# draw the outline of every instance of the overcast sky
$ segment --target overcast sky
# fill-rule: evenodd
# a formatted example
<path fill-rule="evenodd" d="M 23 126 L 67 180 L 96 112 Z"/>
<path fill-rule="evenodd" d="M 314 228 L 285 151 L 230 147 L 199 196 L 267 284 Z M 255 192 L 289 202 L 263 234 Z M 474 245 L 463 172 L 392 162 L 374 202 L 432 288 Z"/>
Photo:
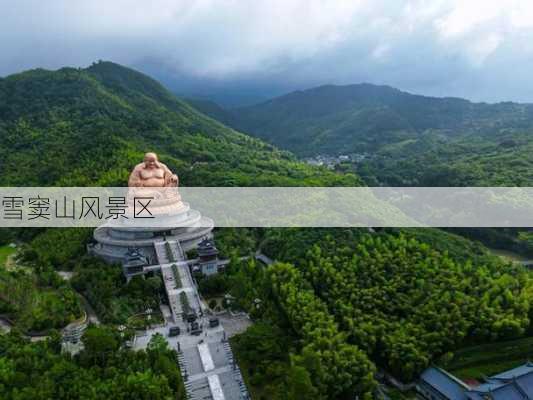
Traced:
<path fill-rule="evenodd" d="M 412 1 L 390 0 L 292 0 L 255 1 L 249 0 L 144 0 L 140 1 L 112 0 L 0 0 L 0 76 L 35 67 L 54 68 L 65 66 L 86 66 L 98 58 L 144 69 L 185 92 L 212 90 L 204 88 L 270 87 L 274 92 L 331 83 L 342 84 L 364 82 L 387 84 L 416 93 L 443 96 L 447 95 L 487 101 L 513 100 L 533 102 L 533 1 L 453 0 Z"/>

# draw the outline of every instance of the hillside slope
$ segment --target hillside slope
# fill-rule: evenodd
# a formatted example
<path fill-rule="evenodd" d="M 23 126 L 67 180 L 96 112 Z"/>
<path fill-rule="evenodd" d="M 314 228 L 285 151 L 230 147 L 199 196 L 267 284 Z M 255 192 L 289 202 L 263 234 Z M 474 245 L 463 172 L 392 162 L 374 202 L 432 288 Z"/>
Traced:
<path fill-rule="evenodd" d="M 238 128 L 302 155 L 313 155 L 319 153 L 338 153 L 372 151 L 377 150 L 382 145 L 409 139 L 416 139 L 432 131 L 451 138 L 467 134 L 482 133 L 489 136 L 510 128 L 517 129 L 531 127 L 533 123 L 533 105 L 510 103 L 491 104 L 470 102 L 460 98 L 437 98 L 410 94 L 390 87 L 367 84 L 342 86 L 326 85 L 303 91 L 294 92 L 257 105 L 233 110 Z"/>
<path fill-rule="evenodd" d="M 9 76 L 0 80 L 0 185 L 125 185 L 131 167 L 139 162 L 146 151 L 157 151 L 163 161 L 180 175 L 182 185 L 265 185 L 331 185 L 356 184 L 360 181 L 353 175 L 336 174 L 324 169 L 312 168 L 295 160 L 293 156 L 261 141 L 237 132 L 202 114 L 174 96 L 154 80 L 138 72 L 110 62 L 99 62 L 85 69 L 63 68 L 57 71 L 33 70 Z"/>
<path fill-rule="evenodd" d="M 410 94 L 390 87 L 366 84 L 343 86 L 330 85 L 291 93 L 254 106 L 222 111 L 212 104 L 194 103 L 195 107 L 216 118 L 223 116 L 227 124 L 263 139 L 281 148 L 292 151 L 301 157 L 313 157 L 319 155 L 352 155 L 351 160 L 337 166 L 338 170 L 356 172 L 370 185 L 411 186 L 491 186 L 495 185 L 526 186 L 533 184 L 533 104 L 503 103 L 492 104 L 471 102 L 457 98 L 437 98 Z"/>

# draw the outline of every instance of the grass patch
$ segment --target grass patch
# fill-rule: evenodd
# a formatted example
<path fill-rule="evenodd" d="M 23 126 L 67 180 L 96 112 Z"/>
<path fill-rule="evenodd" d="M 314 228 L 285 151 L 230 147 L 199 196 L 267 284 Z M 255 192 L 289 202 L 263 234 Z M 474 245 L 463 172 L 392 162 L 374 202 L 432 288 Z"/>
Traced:
<path fill-rule="evenodd" d="M 523 364 L 528 361 L 525 357 L 521 360 L 515 360 L 495 362 L 489 364 L 470 367 L 462 368 L 455 370 L 449 371 L 454 375 L 462 380 L 475 379 L 479 381 L 483 380 L 485 378 L 496 374 L 516 367 Z"/>
<path fill-rule="evenodd" d="M 412 144 L 417 143 L 418 139 L 405 139 L 405 140 L 394 143 L 388 144 L 383 146 L 381 150 L 381 153 L 393 152 L 400 151 L 405 147 Z"/>
<path fill-rule="evenodd" d="M 489 252 L 501 258 L 502 259 L 506 262 L 519 262 L 526 261 L 528 258 L 517 253 L 510 251 L 498 249 L 495 249 L 489 248 Z"/>
<path fill-rule="evenodd" d="M 0 267 L 4 267 L 6 264 L 8 257 L 16 252 L 16 248 L 13 248 L 7 245 L 3 246 L 0 246 Z"/>
<path fill-rule="evenodd" d="M 164 322 L 164 318 L 161 312 L 157 311 L 151 314 L 151 318 L 149 320 L 146 314 L 141 314 L 133 315 L 128 318 L 126 323 L 129 328 L 136 330 L 140 330 L 144 329 L 148 327 L 148 325 L 153 325 L 160 324 Z"/>
<path fill-rule="evenodd" d="M 414 390 L 410 390 L 406 392 L 402 392 L 396 388 L 392 388 L 388 387 L 386 391 L 387 394 L 391 400 L 417 400 L 416 393 Z"/>
<path fill-rule="evenodd" d="M 489 376 L 517 366 L 524 363 L 533 358 L 533 336 L 509 341 L 492 343 L 465 348 L 456 352 L 452 361 L 445 366 L 446 369 L 461 379 L 483 379 L 484 376 Z"/>

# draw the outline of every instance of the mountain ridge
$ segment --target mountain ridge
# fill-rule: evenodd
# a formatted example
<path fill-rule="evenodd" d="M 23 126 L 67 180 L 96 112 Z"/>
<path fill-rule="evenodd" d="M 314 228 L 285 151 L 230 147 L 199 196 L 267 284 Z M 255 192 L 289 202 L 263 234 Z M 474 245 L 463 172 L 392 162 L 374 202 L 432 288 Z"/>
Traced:
<path fill-rule="evenodd" d="M 37 69 L 11 75 L 0 80 L 0 165 L 0 182 L 4 185 L 38 186 L 43 185 L 83 186 L 88 185 L 124 185 L 132 165 L 138 163 L 145 151 L 156 151 L 173 170 L 177 171 L 185 185 L 216 185 L 271 186 L 302 185 L 357 185 L 360 181 L 353 175 L 338 174 L 322 169 L 311 168 L 296 160 L 293 155 L 228 127 L 201 113 L 176 97 L 156 81 L 143 74 L 117 64 L 102 61 L 85 68 L 66 67 L 53 71 Z"/>
<path fill-rule="evenodd" d="M 343 161 L 334 165 L 337 170 L 357 172 L 369 186 L 532 186 L 533 179 L 533 104 L 508 102 L 492 103 L 478 103 L 455 97 L 434 97 L 411 94 L 391 87 L 368 84 L 343 85 L 327 85 L 291 93 L 253 106 L 230 110 L 229 125 L 258 137 L 280 148 L 290 150 L 302 158 L 314 158 L 320 155 L 334 157 L 343 155 Z M 347 155 L 351 160 L 345 161 Z"/>
<path fill-rule="evenodd" d="M 412 94 L 387 85 L 376 85 L 368 83 L 347 85 L 323 85 L 309 89 L 296 91 L 250 106 L 227 110 L 231 118 L 225 117 L 231 126 L 259 137 L 282 148 L 286 148 L 302 156 L 308 156 L 320 153 L 340 153 L 376 150 L 375 142 L 380 138 L 371 137 L 385 132 L 390 134 L 385 139 L 394 141 L 396 136 L 403 140 L 414 137 L 429 129 L 438 130 L 447 135 L 484 132 L 493 133 L 506 127 L 520 128 L 533 126 L 533 104 L 508 102 L 493 103 L 475 102 L 456 97 L 436 97 Z"/>

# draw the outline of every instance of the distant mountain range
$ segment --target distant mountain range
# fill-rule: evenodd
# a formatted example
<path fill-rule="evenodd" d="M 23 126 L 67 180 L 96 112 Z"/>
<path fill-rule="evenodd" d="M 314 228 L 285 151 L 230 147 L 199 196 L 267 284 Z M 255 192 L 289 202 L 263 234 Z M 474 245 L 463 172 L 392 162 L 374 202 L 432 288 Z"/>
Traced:
<path fill-rule="evenodd" d="M 332 155 L 349 154 L 365 155 L 355 168 L 371 184 L 420 185 L 448 185 L 497 184 L 522 185 L 533 180 L 533 160 L 524 149 L 532 142 L 533 122 L 533 105 L 507 102 L 494 104 L 476 103 L 458 98 L 438 98 L 410 94 L 388 86 L 379 86 L 365 83 L 345 86 L 328 85 L 290 93 L 253 106 L 225 110 L 210 102 L 192 102 L 193 106 L 239 130 L 256 136 L 302 157 L 311 157 L 320 154 Z"/>
<path fill-rule="evenodd" d="M 290 93 L 256 105 L 228 110 L 207 101 L 194 102 L 194 106 L 211 116 L 225 121 L 245 132 L 253 134 L 281 147 L 302 155 L 313 155 L 319 153 L 330 153 L 334 154 L 377 150 L 382 145 L 404 140 L 419 138 L 429 131 L 438 132 L 446 136 L 455 137 L 479 132 L 485 135 L 497 134 L 506 129 L 530 128 L 533 124 L 533 105 L 506 102 L 497 104 L 475 103 L 459 98 L 437 98 L 410 94 L 388 86 L 380 86 L 364 83 L 354 85 L 340 86 L 328 85 Z"/>

